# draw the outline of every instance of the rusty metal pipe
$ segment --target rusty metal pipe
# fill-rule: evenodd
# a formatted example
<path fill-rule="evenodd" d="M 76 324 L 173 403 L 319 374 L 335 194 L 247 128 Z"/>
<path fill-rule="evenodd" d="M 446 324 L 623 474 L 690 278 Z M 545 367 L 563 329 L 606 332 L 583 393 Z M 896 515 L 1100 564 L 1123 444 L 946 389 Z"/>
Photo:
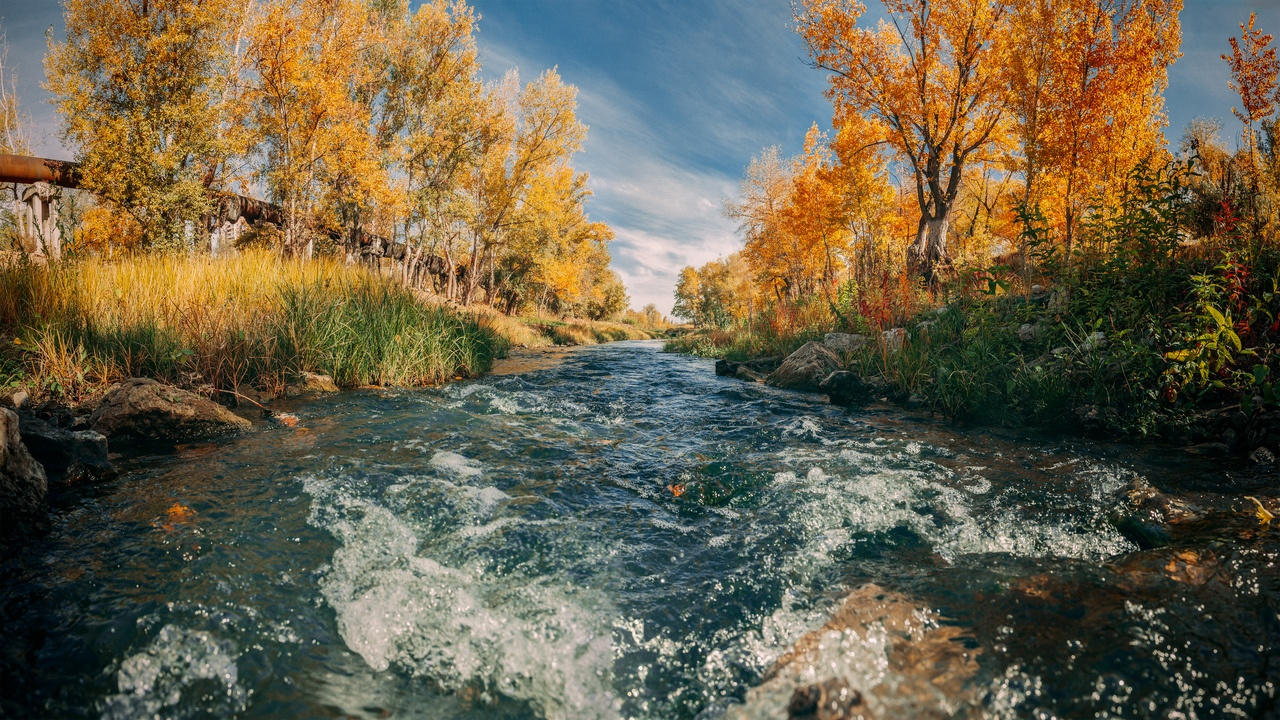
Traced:
<path fill-rule="evenodd" d="M 78 163 L 19 155 L 0 154 L 0 183 L 14 183 L 29 184 L 39 182 L 44 182 L 68 188 L 78 188 L 80 184 Z"/>

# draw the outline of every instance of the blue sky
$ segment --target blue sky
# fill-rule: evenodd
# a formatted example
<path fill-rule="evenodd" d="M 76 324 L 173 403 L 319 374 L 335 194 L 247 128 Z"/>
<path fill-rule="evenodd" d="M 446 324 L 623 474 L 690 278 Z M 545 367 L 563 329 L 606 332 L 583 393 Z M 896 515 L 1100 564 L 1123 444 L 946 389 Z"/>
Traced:
<path fill-rule="evenodd" d="M 722 200 L 733 195 L 745 164 L 765 146 L 780 144 L 785 154 L 799 153 L 806 130 L 815 122 L 825 129 L 830 117 L 823 74 L 806 66 L 804 48 L 791 30 L 791 8 L 788 0 L 472 0 L 481 18 L 477 37 L 487 78 L 496 78 L 514 66 L 525 81 L 556 65 L 565 81 L 579 87 L 579 115 L 591 130 L 575 165 L 591 175 L 590 215 L 615 228 L 614 265 L 628 286 L 634 308 L 650 302 L 669 312 L 676 274 L 684 265 L 698 265 L 739 248 L 733 223 L 721 217 Z M 1184 0 L 1182 58 L 1171 70 L 1168 97 L 1170 139 L 1175 142 L 1187 122 L 1197 116 L 1221 117 L 1229 135 L 1239 130 L 1229 111 L 1236 99 L 1227 86 L 1227 66 L 1219 57 L 1250 11 L 1257 12 L 1261 29 L 1280 35 L 1280 3 L 1275 0 Z M 11 63 L 17 67 L 23 104 L 34 120 L 37 151 L 48 156 L 69 157 L 56 138 L 56 120 L 40 89 L 45 30 L 61 25 L 57 0 L 0 0 L 0 20 L 8 35 Z"/>

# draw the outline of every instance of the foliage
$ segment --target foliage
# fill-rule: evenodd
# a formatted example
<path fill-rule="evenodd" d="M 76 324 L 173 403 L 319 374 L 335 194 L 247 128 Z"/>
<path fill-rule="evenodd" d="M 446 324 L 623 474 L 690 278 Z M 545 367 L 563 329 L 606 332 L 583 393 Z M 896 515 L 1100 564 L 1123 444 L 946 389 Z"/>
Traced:
<path fill-rule="evenodd" d="M 83 185 L 107 202 L 131 213 L 142 229 L 146 246 L 171 250 L 181 247 L 208 207 L 207 193 L 230 150 L 223 135 L 222 95 L 230 70 L 229 40 L 235 33 L 234 21 L 242 10 L 234 0 L 155 0 L 141 4 L 111 0 L 69 0 L 65 3 L 66 41 L 51 42 L 46 62 L 47 82 L 60 115 L 64 143 L 76 149 Z"/>

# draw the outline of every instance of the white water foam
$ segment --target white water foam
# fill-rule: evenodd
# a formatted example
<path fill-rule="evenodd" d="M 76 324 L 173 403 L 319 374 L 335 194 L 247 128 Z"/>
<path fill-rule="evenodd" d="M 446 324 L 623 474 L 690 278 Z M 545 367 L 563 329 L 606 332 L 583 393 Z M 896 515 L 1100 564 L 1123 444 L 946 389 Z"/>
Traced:
<path fill-rule="evenodd" d="M 449 451 L 438 451 L 430 458 L 429 463 L 432 467 L 444 473 L 464 478 L 479 476 L 483 472 L 476 462 L 459 454 Z"/>
<path fill-rule="evenodd" d="M 113 720 L 140 718 L 232 717 L 246 708 L 248 693 L 238 683 L 238 671 L 234 658 L 234 647 L 229 641 L 219 640 L 209 633 L 189 630 L 173 625 L 165 625 L 145 650 L 123 660 L 117 674 L 118 693 L 107 697 L 102 718 Z"/>
<path fill-rule="evenodd" d="M 335 611 L 342 640 L 376 672 L 393 669 L 428 678 L 451 692 L 469 688 L 526 701 L 547 719 L 617 717 L 620 704 L 611 691 L 612 666 L 611 609 L 591 593 L 553 578 L 505 578 L 486 573 L 483 565 L 451 567 L 421 554 L 415 529 L 383 506 L 352 496 L 342 485 L 311 478 L 303 482 L 322 510 L 313 512 L 313 521 L 330 531 L 342 542 L 321 585 L 322 594 Z M 485 525 L 463 527 L 443 542 L 459 542 L 496 531 L 506 524 L 501 520 Z M 507 496 L 492 488 L 475 493 L 494 501 Z"/>

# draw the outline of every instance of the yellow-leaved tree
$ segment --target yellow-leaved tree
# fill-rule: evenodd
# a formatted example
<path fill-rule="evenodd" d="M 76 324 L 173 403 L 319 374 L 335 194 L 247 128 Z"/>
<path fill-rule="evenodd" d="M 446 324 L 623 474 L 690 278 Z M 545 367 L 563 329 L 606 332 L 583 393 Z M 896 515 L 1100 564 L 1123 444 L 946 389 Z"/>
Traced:
<path fill-rule="evenodd" d="M 373 109 L 359 91 L 370 83 L 367 51 L 375 41 L 370 6 L 361 0 L 266 0 L 257 12 L 248 51 L 251 79 L 247 90 L 252 126 L 261 144 L 264 160 L 258 174 L 284 209 L 285 250 L 291 254 L 309 256 L 314 252 L 314 233 L 309 229 L 318 219 L 319 203 L 333 180 L 340 174 L 356 182 L 377 183 L 382 177 L 378 153 L 369 130 Z M 372 190 L 351 185 L 348 192 L 364 193 Z"/>
<path fill-rule="evenodd" d="M 234 76 L 233 57 L 243 0 L 65 0 L 66 40 L 51 43 L 45 63 L 48 90 L 52 93 L 62 122 L 62 138 L 81 164 L 81 185 L 107 202 L 128 211 L 141 227 L 146 247 L 178 249 L 192 243 L 208 203 L 207 192 L 218 178 L 218 169 L 233 151 L 225 132 L 226 85 Z"/>

